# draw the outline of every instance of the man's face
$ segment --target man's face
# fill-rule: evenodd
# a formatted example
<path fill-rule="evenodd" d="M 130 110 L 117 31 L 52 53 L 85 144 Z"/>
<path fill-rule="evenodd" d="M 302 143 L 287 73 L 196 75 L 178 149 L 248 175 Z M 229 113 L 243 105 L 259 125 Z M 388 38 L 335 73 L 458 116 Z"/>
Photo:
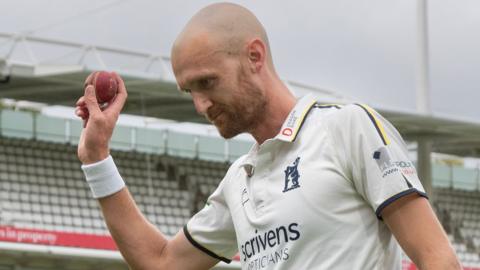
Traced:
<path fill-rule="evenodd" d="M 216 126 L 220 133 L 225 138 L 231 138 L 243 132 L 251 132 L 259 124 L 259 120 L 264 113 L 266 101 L 262 91 L 256 85 L 253 76 L 242 63 L 241 55 L 233 54 L 223 51 L 202 50 L 198 47 L 191 50 L 187 49 L 179 52 L 172 59 L 172 63 L 177 81 L 179 86 L 182 90 L 190 93 L 193 99 L 197 112 L 205 116 L 210 122 Z"/>

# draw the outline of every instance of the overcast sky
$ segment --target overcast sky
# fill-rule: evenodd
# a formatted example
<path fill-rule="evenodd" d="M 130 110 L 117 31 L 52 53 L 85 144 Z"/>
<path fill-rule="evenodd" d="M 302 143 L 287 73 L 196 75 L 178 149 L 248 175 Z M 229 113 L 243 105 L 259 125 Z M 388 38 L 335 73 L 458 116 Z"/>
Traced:
<path fill-rule="evenodd" d="M 264 25 L 269 36 L 276 67 L 283 78 L 343 93 L 375 106 L 406 110 L 415 110 L 416 0 L 338 0 L 294 1 L 254 0 L 248 1 L 232 1 L 243 5 L 253 11 Z M 0 0 L 0 32 L 30 32 L 38 36 L 98 45 L 118 47 L 169 55 L 171 44 L 188 19 L 200 8 L 216 1 L 181 0 L 177 1 L 129 0 L 51 0 L 47 1 L 29 0 Z M 429 25 L 431 92 L 432 109 L 436 115 L 480 121 L 480 52 L 480 2 L 476 0 L 429 0 Z"/>

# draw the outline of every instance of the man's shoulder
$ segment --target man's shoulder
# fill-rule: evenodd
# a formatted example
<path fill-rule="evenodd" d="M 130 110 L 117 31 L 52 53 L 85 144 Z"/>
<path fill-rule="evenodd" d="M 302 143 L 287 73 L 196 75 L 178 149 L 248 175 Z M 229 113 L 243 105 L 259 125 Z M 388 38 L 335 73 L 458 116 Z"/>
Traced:
<path fill-rule="evenodd" d="M 361 113 L 367 108 L 371 108 L 367 105 L 359 103 L 337 104 L 326 104 L 318 102 L 312 106 L 312 109 L 317 109 L 316 111 L 320 113 L 323 113 L 328 116 L 333 118 L 338 117 L 346 117 L 349 115 Z"/>
<path fill-rule="evenodd" d="M 313 123 L 321 123 L 329 125 L 339 123 L 344 123 L 356 115 L 361 113 L 361 107 L 357 104 L 352 103 L 350 104 L 326 104 L 317 102 L 312 106 L 309 117 Z"/>
<path fill-rule="evenodd" d="M 341 104 L 328 104 L 316 103 L 312 106 L 312 110 L 315 110 L 313 114 L 317 117 L 321 118 L 322 122 L 337 124 L 341 124 L 342 125 L 359 118 L 369 117 L 369 115 L 378 115 L 378 113 L 366 104 L 357 103 Z"/>
<path fill-rule="evenodd" d="M 335 137 L 342 135 L 351 133 L 352 129 L 356 129 L 363 125 L 369 125 L 371 121 L 375 120 L 381 116 L 367 105 L 358 103 L 340 104 L 328 104 L 316 103 L 312 106 L 307 126 L 308 125 L 311 132 L 326 132 L 332 136 Z"/>

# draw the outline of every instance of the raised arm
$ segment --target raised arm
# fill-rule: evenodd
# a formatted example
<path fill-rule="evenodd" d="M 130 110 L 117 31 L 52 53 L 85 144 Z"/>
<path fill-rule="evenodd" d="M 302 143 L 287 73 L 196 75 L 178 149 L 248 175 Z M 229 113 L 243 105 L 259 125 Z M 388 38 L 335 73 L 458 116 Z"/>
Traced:
<path fill-rule="evenodd" d="M 98 198 L 107 226 L 121 253 L 132 269 L 166 269 L 170 270 L 181 269 L 211 269 L 218 261 L 193 246 L 187 239 L 182 230 L 171 241 L 167 240 L 163 234 L 145 218 L 139 210 L 127 188 L 119 185 L 120 189 L 110 194 Z M 119 89 L 117 95 L 107 107 L 101 110 L 96 100 L 95 91 L 92 82 L 95 73 L 91 73 L 85 83 L 85 95 L 77 101 L 76 114 L 83 119 L 84 125 L 78 147 L 78 156 L 82 164 L 94 167 L 109 157 L 109 142 L 117 120 L 127 98 L 127 92 L 124 82 L 118 75 L 114 73 Z M 112 179 L 99 179 L 107 182 Z"/>
<path fill-rule="evenodd" d="M 428 270 L 432 269 L 439 270 L 451 270 L 462 269 L 453 249 L 440 223 L 436 217 L 426 198 L 420 197 L 415 193 L 399 199 L 386 207 L 381 214 L 384 221 L 403 249 L 406 253 L 421 270 Z"/>

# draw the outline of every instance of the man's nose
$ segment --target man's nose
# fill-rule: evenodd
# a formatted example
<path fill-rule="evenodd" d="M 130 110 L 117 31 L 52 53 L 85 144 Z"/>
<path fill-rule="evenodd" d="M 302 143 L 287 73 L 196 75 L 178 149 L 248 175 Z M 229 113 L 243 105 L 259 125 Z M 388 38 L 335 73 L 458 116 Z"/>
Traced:
<path fill-rule="evenodd" d="M 204 94 L 196 92 L 192 92 L 192 96 L 195 108 L 198 114 L 204 115 L 206 114 L 208 109 L 212 104 L 212 103 L 208 97 Z"/>

